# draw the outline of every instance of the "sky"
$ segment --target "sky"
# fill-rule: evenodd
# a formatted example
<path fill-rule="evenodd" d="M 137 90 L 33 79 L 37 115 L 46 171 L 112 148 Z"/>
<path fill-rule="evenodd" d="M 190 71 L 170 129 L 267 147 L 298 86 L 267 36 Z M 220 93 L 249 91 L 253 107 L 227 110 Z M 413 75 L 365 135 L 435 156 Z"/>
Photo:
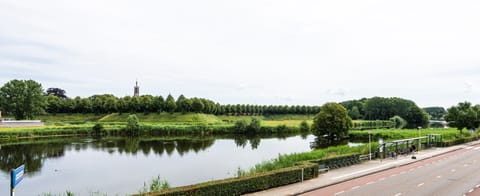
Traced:
<path fill-rule="evenodd" d="M 300 0 L 296 1 L 272 0 L 243 0 L 239 1 L 221 0 L 181 0 L 169 1 L 147 0 L 84 0 L 80 1 L 48 0 L 0 0 L 0 86 L 13 79 L 31 79 L 41 83 L 44 89 L 52 87 L 65 89 L 69 97 L 87 97 L 97 94 L 111 94 L 121 97 L 133 94 L 133 86 L 138 79 L 141 94 L 166 95 L 207 98 L 223 104 L 238 104 L 322 105 L 327 102 L 336 102 L 373 96 L 398 97 L 413 100 L 421 107 L 434 106 L 449 107 L 465 100 L 480 105 L 480 1 L 468 0 L 404 0 L 400 1 L 382 0 Z"/>

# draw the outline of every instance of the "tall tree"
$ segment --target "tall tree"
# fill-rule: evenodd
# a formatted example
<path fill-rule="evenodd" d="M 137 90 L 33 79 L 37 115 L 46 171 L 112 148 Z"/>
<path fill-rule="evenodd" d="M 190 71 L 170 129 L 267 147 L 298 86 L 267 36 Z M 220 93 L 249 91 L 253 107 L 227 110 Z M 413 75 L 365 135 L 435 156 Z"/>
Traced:
<path fill-rule="evenodd" d="M 203 101 L 197 98 L 193 98 L 192 101 L 192 106 L 193 112 L 194 112 L 198 113 L 203 111 L 205 107 L 204 103 L 202 102 Z"/>
<path fill-rule="evenodd" d="M 175 101 L 172 95 L 169 94 L 166 99 L 165 102 L 165 103 L 164 107 L 165 111 L 172 113 L 176 110 L 177 106 Z"/>
<path fill-rule="evenodd" d="M 423 108 L 425 112 L 427 112 L 430 116 L 432 120 L 443 120 L 444 118 L 445 113 L 446 115 L 446 110 L 442 107 L 425 107 L 427 108 Z"/>
<path fill-rule="evenodd" d="M 456 105 L 451 107 L 447 109 L 447 112 L 445 116 L 445 120 L 449 123 L 449 126 L 457 128 L 461 134 L 463 129 L 476 129 L 479 127 L 480 123 L 480 106 L 478 106 L 472 107 L 471 103 L 467 102 L 461 102 Z"/>
<path fill-rule="evenodd" d="M 154 111 L 158 112 L 159 113 L 163 111 L 164 111 L 164 98 L 161 96 L 156 97 L 154 99 L 154 103 L 153 108 L 154 106 Z"/>
<path fill-rule="evenodd" d="M 320 107 L 320 112 L 315 116 L 313 122 L 312 131 L 317 137 L 321 138 L 325 136 L 327 137 L 328 141 L 333 142 L 331 141 L 339 140 L 345 138 L 348 134 L 348 130 L 353 126 L 351 118 L 348 115 L 347 111 L 341 104 L 335 103 L 327 103 Z"/>
<path fill-rule="evenodd" d="M 192 101 L 191 100 L 186 98 L 184 95 L 181 95 L 177 98 L 176 103 L 177 107 L 177 111 L 184 113 L 191 111 L 192 103 Z"/>
<path fill-rule="evenodd" d="M 62 89 L 58 88 L 48 88 L 46 92 L 47 95 L 53 95 L 61 99 L 63 99 L 67 98 L 66 93 L 66 91 Z"/>
<path fill-rule="evenodd" d="M 0 88 L 0 109 L 6 113 L 13 114 L 16 119 L 33 119 L 33 117 L 41 112 L 45 109 L 46 105 L 45 97 L 43 91 L 41 84 L 37 83 L 36 81 L 30 80 L 15 80 L 17 79 L 9 81 Z"/>
<path fill-rule="evenodd" d="M 55 114 L 60 112 L 61 111 L 62 105 L 59 97 L 52 95 L 48 95 L 46 99 L 47 103 L 46 112 Z"/>

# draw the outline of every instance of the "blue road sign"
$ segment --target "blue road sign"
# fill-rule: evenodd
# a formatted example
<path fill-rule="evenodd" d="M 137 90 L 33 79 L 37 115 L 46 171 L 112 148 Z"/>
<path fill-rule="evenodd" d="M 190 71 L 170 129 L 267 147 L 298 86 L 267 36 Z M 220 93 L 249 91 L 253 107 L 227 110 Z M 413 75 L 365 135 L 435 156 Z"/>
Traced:
<path fill-rule="evenodd" d="M 25 167 L 26 166 L 22 165 L 21 166 L 11 171 L 11 188 L 15 188 L 23 179 L 24 175 L 24 171 Z"/>

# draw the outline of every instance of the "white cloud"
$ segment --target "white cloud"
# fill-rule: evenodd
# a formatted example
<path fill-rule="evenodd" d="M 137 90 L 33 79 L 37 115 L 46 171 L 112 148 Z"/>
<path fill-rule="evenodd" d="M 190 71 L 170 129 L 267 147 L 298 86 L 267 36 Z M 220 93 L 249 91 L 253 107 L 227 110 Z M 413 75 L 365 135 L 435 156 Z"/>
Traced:
<path fill-rule="evenodd" d="M 470 89 L 468 93 L 460 88 L 467 80 L 471 84 L 478 83 L 480 43 L 479 9 L 480 3 L 472 1 L 433 0 L 419 1 L 410 0 L 399 2 L 374 0 L 370 1 L 343 0 L 339 1 L 240 1 L 236 2 L 215 0 L 203 1 L 186 0 L 182 1 L 125 1 L 63 1 L 57 0 L 35 1 L 1 0 L 0 5 L 0 83 L 19 77 L 39 80 L 45 88 L 56 86 L 65 88 L 70 96 L 87 96 L 98 93 L 112 93 L 119 96 L 131 94 L 133 82 L 139 78 L 142 92 L 165 95 L 169 93 L 189 96 L 206 97 L 225 103 L 294 104 L 321 104 L 327 101 L 341 101 L 347 99 L 377 96 L 393 96 L 409 98 L 424 106 L 437 105 L 450 106 L 467 98 L 474 102 L 480 94 Z"/>

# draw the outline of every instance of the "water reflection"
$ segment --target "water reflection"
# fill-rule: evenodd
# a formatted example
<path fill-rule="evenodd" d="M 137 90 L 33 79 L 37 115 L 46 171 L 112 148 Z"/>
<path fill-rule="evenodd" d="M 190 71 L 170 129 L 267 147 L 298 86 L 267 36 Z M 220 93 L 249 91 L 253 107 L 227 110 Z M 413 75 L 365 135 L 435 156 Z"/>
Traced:
<path fill-rule="evenodd" d="M 0 152 L 0 169 L 6 173 L 10 171 L 13 168 L 15 168 L 23 164 L 25 164 L 28 175 L 32 175 L 36 172 L 40 170 L 43 164 L 43 158 L 58 158 L 64 156 L 64 152 L 65 143 L 37 143 L 35 144 L 30 144 L 26 145 L 22 144 L 12 145 L 2 145 Z"/>
<path fill-rule="evenodd" d="M 218 179 L 234 177 L 239 168 L 248 169 L 261 162 L 277 158 L 278 154 L 286 154 L 310 151 L 310 142 L 314 141 L 314 136 L 310 135 L 305 139 L 297 135 L 273 135 L 240 135 L 205 136 L 147 137 L 126 138 L 116 137 L 88 138 L 55 138 L 35 140 L 19 140 L 0 144 L 0 195 L 8 195 L 8 186 L 9 170 L 23 164 L 27 167 L 26 178 L 18 190 L 18 195 L 38 195 L 44 193 L 58 194 L 68 190 L 73 192 L 77 195 L 90 195 L 91 191 L 106 193 L 110 195 L 124 195 L 137 192 L 143 183 L 159 175 L 173 186 L 181 186 Z"/>
<path fill-rule="evenodd" d="M 47 159 L 53 159 L 63 157 L 66 151 L 74 150 L 78 152 L 89 149 L 104 151 L 112 155 L 117 154 L 124 154 L 137 155 L 137 153 L 141 153 L 145 155 L 154 154 L 162 156 L 166 155 L 170 156 L 175 152 L 182 156 L 190 152 L 198 153 L 207 149 L 214 145 L 216 139 L 233 139 L 237 147 L 246 148 L 248 143 L 252 150 L 257 149 L 261 142 L 261 138 L 274 138 L 285 139 L 289 135 L 272 135 L 268 136 L 256 135 L 230 135 L 228 136 L 216 137 L 212 136 L 208 137 L 160 137 L 156 138 L 148 137 L 108 137 L 86 138 L 62 138 L 35 140 L 23 140 L 19 142 L 1 144 L 0 153 L 0 170 L 6 173 L 22 164 L 25 164 L 28 175 L 34 175 L 41 170 L 43 162 Z"/>

